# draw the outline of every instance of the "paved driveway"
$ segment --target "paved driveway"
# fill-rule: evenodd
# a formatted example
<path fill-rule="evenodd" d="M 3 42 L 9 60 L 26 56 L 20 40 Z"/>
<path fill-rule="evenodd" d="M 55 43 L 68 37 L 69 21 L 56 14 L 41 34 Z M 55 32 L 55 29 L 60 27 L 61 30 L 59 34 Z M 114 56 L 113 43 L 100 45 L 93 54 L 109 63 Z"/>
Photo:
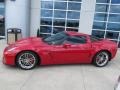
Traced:
<path fill-rule="evenodd" d="M 2 64 L 2 53 L 5 46 L 6 45 L 4 40 L 1 40 L 0 43 L 0 90 L 112 90 L 114 89 L 114 85 L 117 79 L 120 74 L 120 52 L 118 51 L 116 58 L 108 64 L 108 66 L 101 68 L 95 67 L 92 65 L 71 65 L 45 66 L 41 66 L 36 68 L 32 70 L 26 71 L 18 69 L 18 68 L 6 66 Z"/>

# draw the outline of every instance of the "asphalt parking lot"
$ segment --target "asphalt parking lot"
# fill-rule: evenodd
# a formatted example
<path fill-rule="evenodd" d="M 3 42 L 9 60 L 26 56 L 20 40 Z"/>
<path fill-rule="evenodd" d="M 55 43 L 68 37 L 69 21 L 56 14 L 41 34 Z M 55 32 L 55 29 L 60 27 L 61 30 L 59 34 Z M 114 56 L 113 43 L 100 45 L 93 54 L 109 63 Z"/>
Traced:
<path fill-rule="evenodd" d="M 0 40 L 0 90 L 114 90 L 114 86 L 117 79 L 120 74 L 120 51 L 119 49 L 117 55 L 114 59 L 114 60 L 109 63 L 106 67 L 100 68 L 94 66 L 89 64 L 87 65 L 82 64 L 80 65 L 63 65 L 45 66 L 41 66 L 36 68 L 32 70 L 26 71 L 13 67 L 7 66 L 2 64 L 2 54 L 4 47 L 5 49 L 6 44 L 5 40 Z"/>

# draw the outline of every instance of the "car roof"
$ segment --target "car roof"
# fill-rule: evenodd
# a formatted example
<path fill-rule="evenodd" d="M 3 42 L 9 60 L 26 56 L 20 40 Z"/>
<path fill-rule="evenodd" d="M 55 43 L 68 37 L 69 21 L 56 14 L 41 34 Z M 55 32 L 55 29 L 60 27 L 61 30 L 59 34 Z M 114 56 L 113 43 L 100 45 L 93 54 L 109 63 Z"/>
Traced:
<path fill-rule="evenodd" d="M 78 35 L 89 36 L 88 34 L 85 34 L 73 31 L 66 31 L 66 33 L 73 36 L 74 35 Z"/>

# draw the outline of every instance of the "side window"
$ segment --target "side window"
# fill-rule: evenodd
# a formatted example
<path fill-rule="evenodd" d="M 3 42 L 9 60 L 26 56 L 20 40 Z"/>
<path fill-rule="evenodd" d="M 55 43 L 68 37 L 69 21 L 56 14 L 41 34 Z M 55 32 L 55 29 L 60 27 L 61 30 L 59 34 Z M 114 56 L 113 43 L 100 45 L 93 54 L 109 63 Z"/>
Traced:
<path fill-rule="evenodd" d="M 102 39 L 99 38 L 94 36 L 90 36 L 91 42 L 94 42 L 102 40 Z"/>
<path fill-rule="evenodd" d="M 87 41 L 85 36 L 73 36 L 69 37 L 66 41 L 69 43 L 76 44 L 85 44 Z"/>

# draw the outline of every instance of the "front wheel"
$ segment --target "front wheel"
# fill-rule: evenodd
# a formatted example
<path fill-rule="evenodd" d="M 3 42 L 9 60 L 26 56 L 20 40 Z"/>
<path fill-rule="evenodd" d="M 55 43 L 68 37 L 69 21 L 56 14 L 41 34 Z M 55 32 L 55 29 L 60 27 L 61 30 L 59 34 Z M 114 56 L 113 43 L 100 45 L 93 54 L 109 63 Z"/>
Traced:
<path fill-rule="evenodd" d="M 38 59 L 36 54 L 30 51 L 25 51 L 23 52 L 22 52 L 17 55 L 16 62 L 17 66 L 21 68 L 21 69 L 28 70 L 32 69 L 37 65 Z"/>
<path fill-rule="evenodd" d="M 93 64 L 98 67 L 103 67 L 107 65 L 110 59 L 110 55 L 106 52 L 104 51 L 100 51 L 102 52 L 97 53 L 93 60 Z"/>

